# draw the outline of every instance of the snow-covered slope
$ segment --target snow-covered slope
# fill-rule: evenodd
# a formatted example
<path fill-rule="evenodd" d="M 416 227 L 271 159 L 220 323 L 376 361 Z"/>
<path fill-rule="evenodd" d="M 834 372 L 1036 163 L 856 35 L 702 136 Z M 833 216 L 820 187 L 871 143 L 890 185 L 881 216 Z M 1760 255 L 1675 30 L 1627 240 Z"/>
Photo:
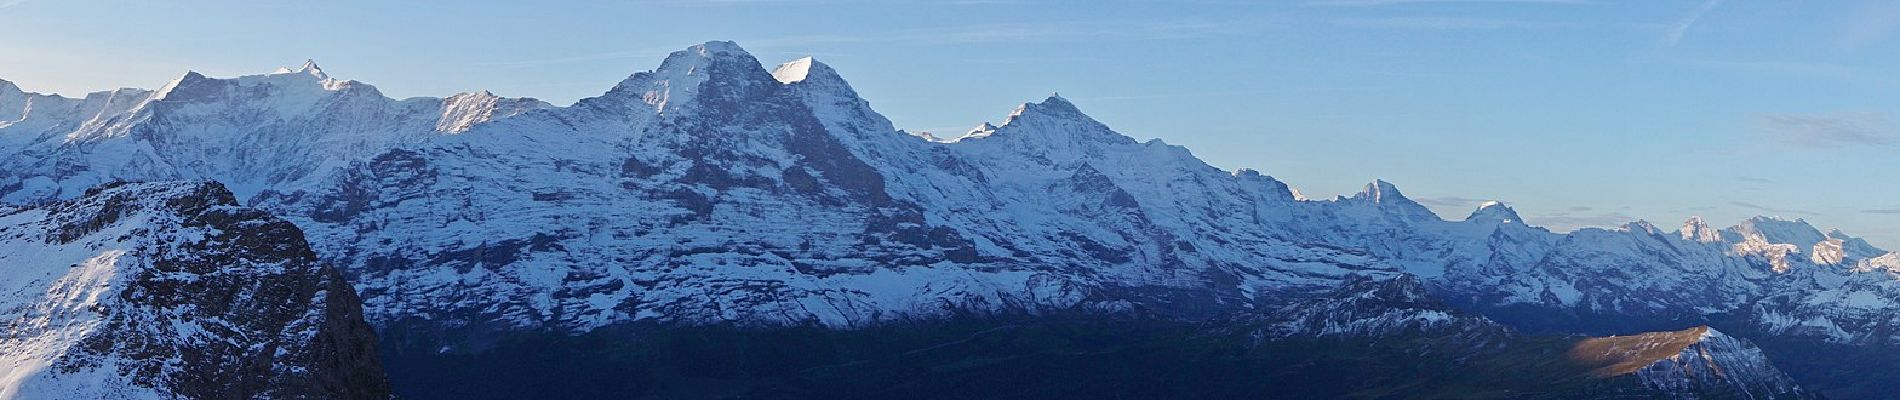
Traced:
<path fill-rule="evenodd" d="M 1340 337 L 1344 338 L 1423 337 L 1456 337 L 1474 341 L 1502 338 L 1512 334 L 1509 329 L 1486 318 L 1456 310 L 1432 297 L 1419 280 L 1409 274 L 1388 279 L 1356 278 L 1348 279 L 1331 292 L 1289 303 L 1261 313 L 1267 325 L 1261 334 L 1276 338 Z"/>
<path fill-rule="evenodd" d="M 1871 346 L 1900 346 L 1898 256 L 1838 232 L 1822 233 L 1804 222 L 1760 218 L 1719 230 L 1698 219 L 1673 232 L 1637 220 L 1623 227 L 1559 234 L 1534 226 L 1502 203 L 1488 203 L 1461 221 L 1443 220 L 1387 182 L 1374 181 L 1356 195 L 1313 201 L 1257 170 L 1222 171 L 1161 140 L 1139 141 L 1114 131 L 1059 95 L 1022 105 L 1004 118 L 949 141 L 901 131 L 872 109 L 831 66 L 806 57 L 769 69 L 731 42 L 711 42 L 671 54 L 657 69 L 632 75 L 602 94 L 565 108 L 478 93 L 439 99 L 392 100 L 359 82 L 334 79 L 313 65 L 227 80 L 189 74 L 157 91 L 121 90 L 73 100 L 0 89 L 0 199 L 25 203 L 78 196 L 78 189 L 110 180 L 210 179 L 225 182 L 250 203 L 303 226 L 318 255 L 344 269 L 362 290 L 372 324 L 434 329 L 587 331 L 630 322 L 859 326 L 899 320 L 990 313 L 1085 312 L 1201 319 L 1273 309 L 1353 281 L 1411 276 L 1434 297 L 1509 325 L 1581 333 L 1732 319 L 1769 334 Z"/>
<path fill-rule="evenodd" d="M 1538 308 L 1673 320 L 1715 313 L 1749 311 L 1765 328 L 1841 341 L 1896 340 L 1869 327 L 1892 319 L 1872 311 L 1895 301 L 1895 281 L 1878 259 L 1895 257 L 1838 232 L 1823 234 L 1802 222 L 1759 219 L 1718 231 L 1697 220 L 1672 233 L 1638 221 L 1622 229 L 1556 234 L 1533 226 L 1501 203 L 1488 203 L 1462 221 L 1444 221 L 1382 180 L 1351 197 L 1303 200 L 1283 183 L 1251 170 L 1221 171 L 1160 140 L 1137 142 L 1102 125 L 1059 96 L 1021 106 L 1004 120 L 953 141 L 933 141 L 896 130 L 826 64 L 806 57 L 768 70 L 732 42 L 711 42 L 673 54 L 658 69 L 633 75 L 601 96 L 561 108 L 478 93 L 439 99 L 390 100 L 363 83 L 332 78 L 313 64 L 263 75 L 218 80 L 191 73 L 155 92 L 124 89 L 78 100 L 22 93 L 0 84 L 0 142 L 9 144 L 0 195 L 20 203 L 73 196 L 79 188 L 114 179 L 208 178 L 231 184 L 250 203 L 282 214 L 309 229 L 318 252 L 360 278 L 378 323 L 410 318 L 585 329 L 632 320 L 812 322 L 835 326 L 961 310 L 1146 309 L 1183 316 L 1247 310 L 1282 294 L 1327 288 L 1346 275 L 1410 273 L 1453 303 L 1479 309 Z"/>
<path fill-rule="evenodd" d="M 460 94 L 447 99 L 419 98 L 397 101 L 385 97 L 373 87 L 359 82 L 331 78 L 311 62 L 298 69 L 284 68 L 270 74 L 216 80 L 192 71 L 154 91 L 127 89 L 91 94 L 80 100 L 22 92 L 11 83 L 0 82 L 0 155 L 0 200 L 19 203 L 74 197 L 91 186 L 118 180 L 209 179 L 225 183 L 241 196 L 253 197 L 266 188 L 281 189 L 369 158 L 396 146 L 461 132 L 476 124 L 548 106 L 532 99 L 501 99 L 485 92 Z"/>
<path fill-rule="evenodd" d="M 1584 365 L 1597 366 L 1590 374 L 1599 377 L 1635 376 L 1647 387 L 1668 394 L 1671 398 L 1748 399 L 1781 399 L 1818 398 L 1794 383 L 1792 379 L 1772 365 L 1760 349 L 1745 340 L 1731 337 L 1704 325 L 1680 331 L 1651 332 L 1633 335 L 1590 338 L 1578 342 L 1569 352 L 1570 358 Z"/>
<path fill-rule="evenodd" d="M 230 193 L 216 183 L 109 184 L 71 200 L 22 209 L 0 210 L 0 305 L 7 335 L 0 339 L 0 399 L 40 399 L 385 398 L 387 389 L 373 351 L 374 340 L 352 289 L 336 270 L 320 266 L 295 226 L 257 210 L 239 207 Z"/>

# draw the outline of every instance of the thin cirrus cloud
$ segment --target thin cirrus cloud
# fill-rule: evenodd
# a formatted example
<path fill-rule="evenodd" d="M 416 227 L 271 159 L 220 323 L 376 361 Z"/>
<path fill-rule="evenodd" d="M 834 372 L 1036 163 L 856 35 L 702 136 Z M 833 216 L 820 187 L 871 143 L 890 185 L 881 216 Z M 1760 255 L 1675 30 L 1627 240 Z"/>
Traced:
<path fill-rule="evenodd" d="M 1583 0 L 1321 0 L 1305 3 L 1314 6 L 1341 7 L 1371 7 L 1422 4 L 1540 4 L 1563 5 L 1576 5 L 1595 4 L 1595 1 Z"/>
<path fill-rule="evenodd" d="M 1571 22 L 1459 17 L 1381 17 L 1379 18 L 1345 18 L 1331 20 L 1333 24 L 1348 28 L 1410 30 L 1521 30 L 1579 28 L 1587 25 Z"/>
<path fill-rule="evenodd" d="M 1186 39 L 1241 33 L 1248 31 L 1240 24 L 1200 21 L 1145 21 L 1141 22 L 1079 22 L 1052 24 L 989 24 L 946 28 L 920 29 L 866 37 L 867 41 L 938 43 L 1020 43 L 1026 41 L 1050 42 L 1113 39 L 1137 40 Z"/>
<path fill-rule="evenodd" d="M 1563 212 L 1549 214 L 1525 216 L 1525 222 L 1532 225 L 1545 227 L 1557 232 L 1567 232 L 1585 228 L 1605 228 L 1619 226 L 1639 219 L 1621 212 L 1611 212 L 1588 214 L 1578 214 Z"/>
<path fill-rule="evenodd" d="M 1208 21 L 1086 21 L 1082 22 L 1029 24 L 1025 23 L 981 24 L 940 28 L 921 28 L 871 34 L 793 35 L 738 41 L 749 49 L 798 48 L 844 43 L 961 44 L 1092 41 L 1105 39 L 1118 40 L 1157 40 L 1190 39 L 1247 33 L 1270 24 Z M 489 62 L 481 64 L 511 68 L 517 68 L 646 57 L 657 53 L 662 54 L 679 48 L 675 47 L 657 48 L 652 48 L 539 59 Z M 774 0 L 734 0 L 740 2 Z"/>
<path fill-rule="evenodd" d="M 1757 129 L 1770 139 L 1789 144 L 1812 148 L 1891 147 L 1900 143 L 1900 127 L 1891 122 L 1884 113 L 1870 112 L 1815 114 L 1769 114 L 1758 116 L 1756 123 Z"/>
<path fill-rule="evenodd" d="M 1423 197 L 1413 199 L 1418 203 L 1436 208 L 1454 209 L 1461 208 L 1476 208 L 1479 204 L 1492 200 L 1453 196 L 1443 196 L 1441 197 Z"/>
<path fill-rule="evenodd" d="M 1695 9 L 1667 28 L 1655 47 L 1658 53 L 1665 53 L 1674 48 L 1689 30 L 1695 24 L 1706 14 L 1720 4 L 1722 0 L 1706 0 Z"/>
<path fill-rule="evenodd" d="M 1600 211 L 1595 208 L 1586 206 L 1572 206 L 1543 213 L 1524 215 L 1525 223 L 1550 229 L 1557 232 L 1568 232 L 1584 228 L 1609 228 L 1622 225 L 1639 219 L 1623 212 L 1611 210 Z M 1440 197 L 1419 197 L 1412 200 L 1431 208 L 1436 212 L 1467 212 L 1492 199 L 1486 199 L 1455 196 L 1442 196 Z M 1461 214 L 1449 214 L 1454 220 Z"/>
<path fill-rule="evenodd" d="M 1876 70 L 1836 64 L 1805 62 L 1767 61 L 1748 61 L 1671 57 L 1667 61 L 1683 65 L 1707 68 L 1749 72 L 1778 74 L 1791 76 L 1851 81 L 1887 85 L 1900 85 L 1900 80 Z"/>
<path fill-rule="evenodd" d="M 1868 210 L 1862 210 L 1863 213 L 1874 214 L 1900 215 L 1900 209 L 1872 209 Z"/>
<path fill-rule="evenodd" d="M 1739 207 L 1776 214 L 1785 215 L 1812 216 L 1820 215 L 1819 213 L 1811 211 L 1794 209 L 1785 209 L 1769 207 L 1752 203 L 1741 201 L 1732 201 L 1728 204 Z"/>

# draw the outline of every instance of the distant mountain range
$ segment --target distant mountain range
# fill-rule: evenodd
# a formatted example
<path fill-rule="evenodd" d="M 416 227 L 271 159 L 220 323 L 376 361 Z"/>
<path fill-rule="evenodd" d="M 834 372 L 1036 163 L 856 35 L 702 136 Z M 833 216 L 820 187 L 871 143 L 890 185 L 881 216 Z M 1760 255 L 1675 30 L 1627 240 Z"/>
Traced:
<path fill-rule="evenodd" d="M 11 335 L 0 339 L 0 354 L 13 359 L 0 398 L 41 398 L 124 392 L 225 399 L 193 390 L 277 397 L 374 398 L 393 390 L 406 398 L 839 397 L 1043 398 L 1085 393 L 1199 397 L 1678 398 L 1891 398 L 1900 388 L 1900 256 L 1838 231 L 1823 232 L 1803 222 L 1759 217 L 1722 229 L 1695 218 L 1670 231 L 1639 220 L 1618 228 L 1552 233 L 1493 201 L 1460 220 L 1445 220 L 1381 180 L 1350 197 L 1310 199 L 1256 170 L 1217 170 L 1178 146 L 1119 135 L 1059 96 L 1024 104 L 1003 119 L 950 139 L 897 130 L 830 67 L 807 57 L 767 69 L 733 42 L 710 42 L 673 53 L 656 70 L 634 74 L 603 94 L 565 107 L 483 93 L 395 101 L 365 83 L 331 78 L 314 64 L 228 80 L 189 73 L 157 90 L 123 89 L 75 99 L 29 93 L 0 80 L 0 205 L 0 259 Z M 147 281 L 205 285 L 231 293 L 150 289 Z M 217 357 L 177 356 L 220 340 Z M 273 289 L 206 283 L 209 276 Z M 72 285 L 100 288 L 74 301 Z"/>

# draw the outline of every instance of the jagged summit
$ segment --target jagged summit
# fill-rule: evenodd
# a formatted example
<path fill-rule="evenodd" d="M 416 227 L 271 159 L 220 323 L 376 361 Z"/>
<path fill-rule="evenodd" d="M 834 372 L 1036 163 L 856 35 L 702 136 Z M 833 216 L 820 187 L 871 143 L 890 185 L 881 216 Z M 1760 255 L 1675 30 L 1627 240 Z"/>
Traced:
<path fill-rule="evenodd" d="M 1679 232 L 1683 240 L 1705 243 L 1710 243 L 1722 241 L 1722 236 L 1719 230 L 1713 227 L 1699 216 L 1693 216 L 1684 222 L 1683 226 Z"/>
<path fill-rule="evenodd" d="M 869 110 L 868 102 L 861 98 L 858 94 L 840 74 L 828 65 L 811 57 L 804 57 L 780 64 L 770 72 L 772 79 L 810 99 L 820 103 L 836 105 L 856 104 L 845 108 L 858 110 L 853 113 Z"/>
<path fill-rule="evenodd" d="M 1136 144 L 1136 140 L 1112 129 L 1082 112 L 1070 101 L 1057 95 L 1052 95 L 1042 101 L 1024 103 L 1015 108 L 1001 124 L 992 125 L 987 122 L 978 126 L 956 140 L 1006 138 L 1025 151 L 1038 152 L 1055 152 L 1069 157 L 1082 156 L 1102 149 L 1097 146 Z"/>
<path fill-rule="evenodd" d="M 298 226 L 260 210 L 243 207 L 224 186 L 206 181 L 112 183 L 87 190 L 76 198 L 0 214 L 0 260 L 8 277 L 0 280 L 0 309 L 10 310 L 8 335 L 0 338 L 0 363 L 10 370 L 0 376 L 0 398 L 200 399 L 205 398 L 313 398 L 354 399 L 387 398 L 387 386 L 375 356 L 373 332 L 361 317 L 361 305 L 341 273 L 318 260 Z"/>
<path fill-rule="evenodd" d="M 1363 190 L 1349 198 L 1340 198 L 1344 202 L 1367 204 L 1386 213 L 1406 220 L 1421 221 L 1440 220 L 1437 215 L 1421 204 L 1406 197 L 1394 184 L 1378 179 L 1373 182 L 1367 184 Z"/>
<path fill-rule="evenodd" d="M 1468 221 L 1476 221 L 1500 223 L 1517 223 L 1522 224 L 1523 220 L 1516 211 L 1503 202 L 1497 201 L 1485 201 L 1465 219 Z"/>
<path fill-rule="evenodd" d="M 960 140 L 966 138 L 978 138 L 987 137 L 993 134 L 998 128 L 998 127 L 988 122 L 984 122 L 965 132 L 965 133 L 956 139 Z"/>
<path fill-rule="evenodd" d="M 598 108 L 611 113 L 619 113 L 626 108 L 650 108 L 661 113 L 670 113 L 680 106 L 691 104 L 700 94 L 704 83 L 716 79 L 723 83 L 715 94 L 729 96 L 762 90 L 759 86 L 766 82 L 777 83 L 768 71 L 763 70 L 756 58 L 731 41 L 709 41 L 670 54 L 657 69 L 636 73 L 623 80 L 601 96 L 581 100 L 577 106 Z"/>
<path fill-rule="evenodd" d="M 1058 94 L 1053 93 L 1042 102 L 1024 103 L 1015 110 L 1011 115 L 1011 120 L 1024 114 L 1039 113 L 1043 113 L 1057 115 L 1067 115 L 1082 116 L 1086 117 L 1078 107 L 1067 99 L 1062 97 Z M 1009 124 L 1005 121 L 1005 125 Z"/>
<path fill-rule="evenodd" d="M 1652 223 L 1645 220 L 1637 220 L 1621 225 L 1618 229 L 1623 231 L 1630 232 L 1641 233 L 1647 235 L 1660 235 L 1663 231 Z"/>
<path fill-rule="evenodd" d="M 1023 125 L 1034 125 L 1048 128 L 1054 125 L 1062 125 L 1074 127 L 1072 131 L 1105 134 L 1132 142 L 1132 138 L 1120 135 L 1081 111 L 1075 104 L 1057 94 L 1053 94 L 1040 102 L 1028 102 L 1020 105 L 1012 111 L 997 129 L 1002 130 Z"/>
<path fill-rule="evenodd" d="M 288 67 L 281 67 L 272 72 L 271 75 L 294 74 L 303 74 L 308 75 L 322 79 L 329 79 L 329 77 L 318 65 L 313 59 L 307 59 L 305 63 L 295 69 Z"/>
<path fill-rule="evenodd" d="M 713 62 L 722 61 L 748 61 L 757 66 L 757 60 L 748 52 L 732 41 L 710 41 L 702 44 L 691 46 L 685 49 L 671 53 L 662 63 L 660 67 L 653 71 L 656 75 L 667 77 L 683 75 L 702 75 L 716 72 L 700 69 Z"/>
<path fill-rule="evenodd" d="M 1406 200 L 1405 196 L 1400 191 L 1395 185 L 1381 179 L 1376 179 L 1374 182 L 1368 183 L 1360 193 L 1357 194 L 1352 198 L 1368 200 L 1375 202 L 1383 202 L 1389 199 Z"/>

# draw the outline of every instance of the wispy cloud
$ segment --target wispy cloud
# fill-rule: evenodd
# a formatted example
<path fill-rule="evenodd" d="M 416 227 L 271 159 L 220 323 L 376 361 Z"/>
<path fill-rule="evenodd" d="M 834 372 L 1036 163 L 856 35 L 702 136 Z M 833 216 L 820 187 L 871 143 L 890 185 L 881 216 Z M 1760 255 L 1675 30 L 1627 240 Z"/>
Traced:
<path fill-rule="evenodd" d="M 1772 184 L 1775 182 L 1772 180 L 1767 178 L 1747 176 L 1737 176 L 1736 180 L 1747 183 L 1760 184 Z"/>
<path fill-rule="evenodd" d="M 782 4 L 799 4 L 833 2 L 826 0 L 628 0 L 624 3 L 639 6 L 673 6 L 696 7 L 743 6 L 752 6 Z"/>
<path fill-rule="evenodd" d="M 1575 5 L 1594 4 L 1594 1 L 1584 0 L 1320 0 L 1307 2 L 1306 5 L 1333 7 L 1373 7 L 1399 5 L 1428 4 L 1536 4 L 1559 5 Z"/>
<path fill-rule="evenodd" d="M 1871 209 L 1869 210 L 1862 210 L 1863 213 L 1875 214 L 1879 214 L 1900 215 L 1900 209 Z"/>
<path fill-rule="evenodd" d="M 1875 112 L 1820 114 L 1769 114 L 1758 117 L 1756 124 L 1761 133 L 1771 139 L 1791 144 L 1814 148 L 1875 147 L 1888 147 L 1900 143 L 1900 129 L 1883 114 Z"/>
<path fill-rule="evenodd" d="M 1611 212 L 1588 214 L 1576 214 L 1565 212 L 1558 212 L 1549 214 L 1537 215 L 1525 215 L 1525 222 L 1533 225 L 1545 227 L 1557 232 L 1567 232 L 1585 228 L 1607 228 L 1620 226 L 1630 222 L 1638 220 L 1638 218 L 1619 212 Z"/>
<path fill-rule="evenodd" d="M 1681 19 L 1667 28 L 1662 37 L 1657 43 L 1656 50 L 1658 54 L 1666 53 L 1674 48 L 1693 25 L 1707 13 L 1719 5 L 1722 0 L 1705 0 L 1702 4 Z"/>
<path fill-rule="evenodd" d="M 1742 201 L 1732 201 L 1728 204 L 1735 206 L 1765 212 L 1782 215 L 1789 215 L 1812 216 L 1820 215 L 1819 213 L 1811 211 L 1794 209 L 1784 209 L 1769 207 Z"/>
<path fill-rule="evenodd" d="M 650 57 L 656 54 L 665 54 L 685 47 L 660 47 L 656 46 L 637 50 L 614 51 L 570 56 L 523 60 L 482 62 L 475 65 L 492 66 L 506 68 L 521 68 L 587 62 L 614 60 L 644 57 Z"/>
<path fill-rule="evenodd" d="M 1414 201 L 1431 207 L 1449 209 L 1475 209 L 1479 204 L 1491 200 L 1454 196 L 1443 196 L 1439 197 L 1431 197 L 1415 198 Z"/>
<path fill-rule="evenodd" d="M 1836 64 L 1805 62 L 1720 60 L 1671 57 L 1664 61 L 1685 65 L 1708 68 L 1789 75 L 1801 77 L 1833 79 L 1887 85 L 1900 85 L 1900 80 L 1881 71 Z"/>
<path fill-rule="evenodd" d="M 749 50 L 772 49 L 800 49 L 818 46 L 847 43 L 956 44 L 1015 43 L 1055 43 L 1108 40 L 1155 40 L 1188 39 L 1245 33 L 1262 28 L 1263 24 L 1256 21 L 1246 23 L 1210 21 L 1084 21 L 1063 23 L 1019 23 L 977 24 L 949 27 L 908 29 L 882 33 L 860 34 L 797 35 L 736 40 Z M 680 49 L 682 47 L 669 47 L 606 52 L 539 59 L 490 62 L 483 65 L 515 68 L 647 57 Z M 724 0 L 739 3 L 793 1 L 798 0 Z"/>
<path fill-rule="evenodd" d="M 1147 21 L 1129 22 L 1091 21 L 1062 23 L 1006 23 L 918 29 L 868 37 L 871 41 L 926 43 L 993 43 L 1060 42 L 1087 40 L 1141 40 L 1186 39 L 1242 33 L 1251 29 L 1240 24 L 1204 21 Z"/>
<path fill-rule="evenodd" d="M 1355 92 L 1369 92 L 1382 90 L 1374 87 L 1296 87 L 1289 88 L 1262 90 L 1183 92 L 1159 93 L 1149 93 L 1077 97 L 1071 100 L 1091 100 L 1110 101 L 1133 100 L 1145 100 L 1179 98 L 1205 98 L 1272 95 L 1277 94 L 1302 93 L 1332 93 Z"/>
<path fill-rule="evenodd" d="M 13 7 L 21 4 L 26 2 L 28 0 L 0 0 L 0 9 L 4 9 Z"/>
<path fill-rule="evenodd" d="M 1344 18 L 1331 20 L 1333 24 L 1350 28 L 1375 29 L 1444 30 L 1519 30 L 1542 29 L 1578 28 L 1586 26 L 1580 23 L 1563 21 L 1544 21 L 1463 17 L 1378 17 L 1376 18 Z"/>

